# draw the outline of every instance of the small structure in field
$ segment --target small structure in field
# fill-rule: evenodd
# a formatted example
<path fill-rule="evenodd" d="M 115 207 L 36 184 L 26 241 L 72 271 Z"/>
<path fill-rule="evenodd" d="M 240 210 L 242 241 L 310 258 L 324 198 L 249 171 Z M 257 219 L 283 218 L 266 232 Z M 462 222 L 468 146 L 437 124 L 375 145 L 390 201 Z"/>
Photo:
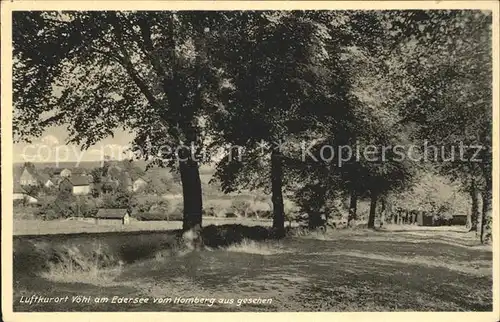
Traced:
<path fill-rule="evenodd" d="M 452 225 L 461 225 L 465 226 L 467 223 L 467 215 L 453 215 L 452 219 L 451 219 L 449 224 Z"/>
<path fill-rule="evenodd" d="M 124 225 L 130 223 L 130 210 L 123 208 L 116 209 L 106 208 L 102 208 L 98 210 L 95 216 L 95 223 L 97 224 L 101 223 L 112 224 L 120 224 Z"/>

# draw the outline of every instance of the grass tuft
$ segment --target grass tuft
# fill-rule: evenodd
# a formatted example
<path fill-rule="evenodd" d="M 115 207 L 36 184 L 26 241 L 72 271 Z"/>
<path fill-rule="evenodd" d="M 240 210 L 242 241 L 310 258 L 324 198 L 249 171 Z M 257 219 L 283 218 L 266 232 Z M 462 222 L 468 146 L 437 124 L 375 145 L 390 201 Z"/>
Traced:
<path fill-rule="evenodd" d="M 92 247 L 92 251 L 89 253 L 82 252 L 78 247 L 74 246 L 70 247 L 64 246 L 58 249 L 53 255 L 52 260 L 47 263 L 47 269 L 39 273 L 40 276 L 51 281 L 73 283 L 83 283 L 97 285 L 109 284 L 121 273 L 123 264 L 122 260 L 117 260 L 111 256 L 101 244 L 97 244 Z"/>
<path fill-rule="evenodd" d="M 232 245 L 226 248 L 227 251 L 232 252 L 247 253 L 251 254 L 268 255 L 272 255 L 284 252 L 278 245 L 272 245 L 268 243 L 258 242 L 251 240 L 247 239 L 243 239 L 241 243 Z"/>

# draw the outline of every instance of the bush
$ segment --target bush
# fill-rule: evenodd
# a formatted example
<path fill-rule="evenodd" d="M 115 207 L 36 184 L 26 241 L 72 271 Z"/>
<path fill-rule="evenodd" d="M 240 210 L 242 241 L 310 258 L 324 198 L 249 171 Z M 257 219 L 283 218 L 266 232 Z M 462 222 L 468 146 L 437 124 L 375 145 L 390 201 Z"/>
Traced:
<path fill-rule="evenodd" d="M 266 210 L 257 210 L 256 213 L 256 215 L 260 218 L 268 219 L 273 217 L 273 215 L 272 211 Z"/>
<path fill-rule="evenodd" d="M 236 218 L 238 217 L 237 214 L 236 214 L 233 212 L 227 212 L 225 215 L 226 218 Z"/>
<path fill-rule="evenodd" d="M 43 220 L 52 220 L 61 218 L 76 217 L 94 217 L 98 210 L 97 202 L 94 199 L 82 196 L 66 199 L 61 196 L 55 197 L 47 196 L 41 200 L 41 203 L 39 208 L 35 215 Z"/>
<path fill-rule="evenodd" d="M 182 213 L 177 213 L 157 212 L 147 212 L 143 213 L 138 213 L 137 215 L 137 219 L 141 221 L 182 221 L 183 217 Z"/>
<path fill-rule="evenodd" d="M 29 206 L 25 206 L 19 205 L 21 206 L 15 206 L 13 214 L 15 219 L 35 219 L 35 214 L 38 210 L 37 208 Z"/>
<path fill-rule="evenodd" d="M 44 208 L 40 209 L 36 214 L 36 215 L 39 219 L 46 220 L 53 220 L 58 219 L 62 217 L 61 214 L 54 209 Z"/>
<path fill-rule="evenodd" d="M 234 199 L 231 205 L 231 212 L 240 216 L 242 216 L 247 217 L 247 216 L 251 211 L 251 203 L 247 200 L 238 199 Z"/>
<path fill-rule="evenodd" d="M 26 199 L 22 198 L 24 199 L 19 199 L 13 200 L 13 206 L 16 207 L 23 207 L 27 206 L 27 204 Z"/>
<path fill-rule="evenodd" d="M 141 195 L 134 198 L 132 205 L 132 216 L 141 221 L 154 221 L 159 220 L 178 221 L 183 219 L 182 203 L 175 204 L 170 201 L 158 196 L 149 194 L 150 195 Z"/>
<path fill-rule="evenodd" d="M 91 217 L 95 217 L 98 211 L 98 209 L 96 201 L 90 198 L 84 197 L 80 197 L 82 198 L 78 198 L 77 202 L 74 204 L 73 208 L 75 208 L 74 212 L 78 214 L 79 214 L 79 216 L 87 218 Z"/>
<path fill-rule="evenodd" d="M 183 217 L 184 217 L 182 212 L 176 212 L 168 214 L 168 220 L 171 221 L 183 221 Z"/>
<path fill-rule="evenodd" d="M 213 216 L 218 217 L 224 217 L 226 213 L 232 211 L 231 208 L 231 204 L 232 204 L 231 200 L 226 200 L 222 198 L 219 198 L 215 199 L 209 199 L 205 201 L 204 202 L 204 208 L 207 209 L 211 209 L 210 212 L 213 213 Z"/>
<path fill-rule="evenodd" d="M 134 216 L 139 218 L 140 214 L 147 213 L 170 213 L 170 202 L 165 199 L 155 195 L 141 195 L 139 196 L 135 196 L 131 201 L 130 206 L 133 211 Z"/>
<path fill-rule="evenodd" d="M 132 194 L 128 193 L 121 192 L 118 192 L 114 193 L 107 193 L 102 196 L 101 200 L 101 204 L 100 206 L 104 208 L 129 208 L 133 204 L 135 199 L 134 198 Z"/>
<path fill-rule="evenodd" d="M 144 212 L 146 213 L 141 213 L 137 215 L 137 219 L 143 221 L 167 221 L 168 219 L 168 214 L 159 212 Z"/>

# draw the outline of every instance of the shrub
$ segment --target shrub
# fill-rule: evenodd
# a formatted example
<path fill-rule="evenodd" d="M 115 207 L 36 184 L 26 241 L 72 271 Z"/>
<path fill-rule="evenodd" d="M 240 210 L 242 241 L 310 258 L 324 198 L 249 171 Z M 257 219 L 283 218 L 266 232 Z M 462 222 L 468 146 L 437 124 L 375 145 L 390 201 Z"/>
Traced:
<path fill-rule="evenodd" d="M 51 209 L 45 208 L 43 209 L 42 209 L 38 212 L 36 214 L 37 217 L 43 220 L 53 220 L 61 218 L 61 214 L 54 209 Z"/>
<path fill-rule="evenodd" d="M 98 211 L 97 202 L 93 199 L 85 197 L 81 196 L 83 197 L 80 197 L 76 198 L 75 202 L 70 205 L 71 211 L 72 209 L 73 216 L 89 218 L 87 217 L 94 217 L 95 215 Z"/>
<path fill-rule="evenodd" d="M 73 197 L 69 199 L 65 199 L 61 195 L 56 198 L 49 196 L 45 196 L 41 201 L 40 207 L 34 215 L 44 220 L 51 220 L 60 218 L 77 217 L 92 217 L 97 213 L 98 209 L 97 203 L 94 199 L 82 196 L 78 197 Z"/>
<path fill-rule="evenodd" d="M 257 200 L 251 204 L 250 212 L 249 210 L 249 216 L 253 217 L 268 218 L 270 213 L 272 213 L 272 209 L 269 203 L 265 201 L 261 201 Z"/>
<path fill-rule="evenodd" d="M 222 198 L 217 198 L 215 199 L 209 199 L 205 201 L 204 202 L 204 208 L 206 209 L 210 209 L 213 214 L 213 216 L 220 217 L 224 217 L 226 213 L 232 211 L 231 208 L 231 204 L 232 204 L 231 200 L 227 200 Z"/>
<path fill-rule="evenodd" d="M 167 200 L 158 196 L 149 194 L 150 195 L 144 195 L 136 196 L 131 200 L 130 206 L 135 214 L 138 216 L 143 213 L 149 213 L 147 212 L 156 213 L 170 213 L 170 202 Z"/>
<path fill-rule="evenodd" d="M 143 221 L 167 221 L 168 219 L 168 215 L 167 213 L 157 212 L 143 212 L 145 213 L 141 213 L 137 214 L 137 219 Z"/>
<path fill-rule="evenodd" d="M 13 214 L 15 219 L 33 219 L 35 218 L 34 214 L 38 211 L 38 209 L 33 207 L 27 206 L 26 207 L 21 205 L 22 206 L 15 206 L 14 210 L 14 214 Z"/>
<path fill-rule="evenodd" d="M 239 217 L 233 212 L 227 212 L 225 215 L 226 218 L 234 218 Z"/>
<path fill-rule="evenodd" d="M 136 216 L 138 220 L 143 221 L 182 221 L 183 217 L 182 213 L 178 213 L 158 212 L 146 212 L 142 213 L 138 213 Z"/>
<path fill-rule="evenodd" d="M 202 215 L 205 216 L 212 217 L 216 217 L 216 212 L 214 208 L 212 207 L 211 207 L 207 209 L 203 209 L 202 211 Z"/>
<path fill-rule="evenodd" d="M 104 194 L 101 198 L 102 202 L 101 206 L 105 208 L 129 208 L 134 203 L 134 199 L 132 194 L 123 192 L 118 192 L 114 193 L 108 193 Z"/>
<path fill-rule="evenodd" d="M 168 214 L 168 220 L 171 221 L 183 221 L 183 217 L 184 217 L 182 212 L 176 212 Z"/>
<path fill-rule="evenodd" d="M 248 217 L 246 216 L 250 213 L 251 207 L 251 203 L 247 200 L 238 199 L 234 199 L 231 205 L 231 212 L 232 212 L 240 216 L 241 216 Z"/>
<path fill-rule="evenodd" d="M 19 199 L 13 200 L 13 206 L 16 207 L 23 207 L 27 206 L 27 204 L 26 199 L 22 198 L 24 199 Z"/>
<path fill-rule="evenodd" d="M 273 214 L 272 211 L 268 210 L 258 210 L 257 209 L 256 214 L 259 218 L 262 218 L 267 219 L 272 218 Z"/>
<path fill-rule="evenodd" d="M 165 206 L 164 204 L 154 204 L 149 208 L 149 212 L 153 212 L 155 213 L 159 212 L 164 213 L 169 213 L 170 211 L 170 210 L 167 203 Z"/>

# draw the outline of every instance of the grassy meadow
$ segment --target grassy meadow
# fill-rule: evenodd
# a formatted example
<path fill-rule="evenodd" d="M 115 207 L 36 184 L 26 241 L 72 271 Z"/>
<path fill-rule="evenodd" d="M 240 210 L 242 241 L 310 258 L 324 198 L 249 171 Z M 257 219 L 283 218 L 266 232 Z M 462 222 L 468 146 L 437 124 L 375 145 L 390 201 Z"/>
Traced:
<path fill-rule="evenodd" d="M 127 225 L 100 223 L 97 226 L 92 219 L 84 220 L 57 220 L 45 221 L 34 219 L 15 219 L 13 225 L 14 231 L 14 235 L 34 235 L 57 234 L 99 233 L 108 232 L 112 232 L 153 231 L 158 231 L 182 229 L 182 221 L 139 221 L 133 220 Z M 242 224 L 248 226 L 272 226 L 272 220 L 259 219 L 229 218 L 215 218 L 209 217 L 203 219 L 206 226 L 207 225 L 236 224 Z"/>
<path fill-rule="evenodd" d="M 180 230 L 88 233 L 81 234 L 24 235 L 14 237 L 14 311 L 299 311 L 492 311 L 492 248 L 479 245 L 473 235 L 460 228 L 426 227 L 401 228 L 397 226 L 378 231 L 362 229 L 333 230 L 326 234 L 314 234 L 298 237 L 289 236 L 281 240 L 273 240 L 265 227 L 233 225 L 206 226 L 203 232 L 206 249 L 201 251 L 189 251 L 179 242 Z M 144 297 L 149 299 L 149 303 L 121 305 L 114 303 L 71 303 L 71 296 L 96 297 Z M 162 299 L 176 297 L 214 298 L 214 304 L 152 303 L 153 298 Z M 69 303 L 19 303 L 22 296 L 29 297 L 34 294 L 45 296 L 69 296 Z M 243 299 L 260 299 L 271 300 L 263 304 L 245 303 Z"/>

